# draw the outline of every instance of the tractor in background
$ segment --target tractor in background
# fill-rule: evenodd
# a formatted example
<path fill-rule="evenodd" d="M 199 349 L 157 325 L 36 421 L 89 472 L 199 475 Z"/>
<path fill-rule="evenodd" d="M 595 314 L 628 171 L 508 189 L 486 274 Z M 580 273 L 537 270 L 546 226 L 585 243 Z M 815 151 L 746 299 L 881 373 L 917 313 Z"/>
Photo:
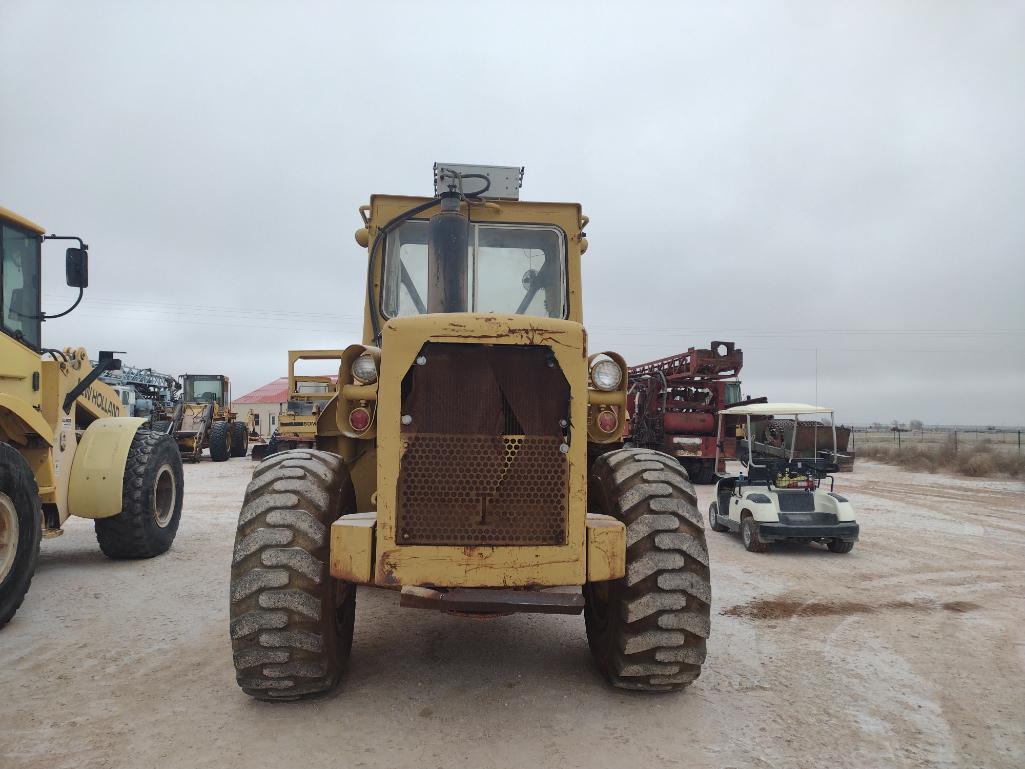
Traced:
<path fill-rule="evenodd" d="M 733 342 L 713 341 L 707 349 L 690 348 L 684 353 L 629 367 L 630 388 L 628 399 L 630 431 L 627 439 L 632 445 L 659 450 L 676 458 L 687 471 L 692 483 L 713 484 L 717 472 L 723 472 L 725 459 L 734 457 L 739 421 L 730 418 L 717 428 L 716 417 L 719 411 L 733 405 L 765 402 L 765 398 L 743 399 L 738 375 L 743 365 L 743 353 Z M 717 460 L 717 446 L 721 441 L 724 447 Z"/>
<path fill-rule="evenodd" d="M 288 375 L 288 398 L 286 408 L 278 417 L 278 423 L 266 444 L 254 446 L 251 453 L 253 461 L 260 461 L 279 451 L 301 448 L 312 448 L 316 446 L 317 422 L 325 407 L 336 395 L 337 376 L 327 375 L 296 375 L 295 370 L 297 361 L 326 360 L 341 361 L 343 350 L 298 350 L 289 352 Z"/>
<path fill-rule="evenodd" d="M 245 457 L 248 450 L 249 430 L 245 422 L 236 419 L 236 413 L 230 409 L 230 380 L 222 374 L 185 374 L 180 377 L 182 385 L 181 399 L 175 403 L 170 412 L 154 418 L 154 429 L 171 434 L 175 439 L 183 458 L 196 462 L 200 460 L 204 449 L 209 449 L 211 461 L 221 462 L 233 457 Z"/>
<path fill-rule="evenodd" d="M 94 366 L 83 348 L 56 349 L 42 346 L 42 321 L 66 315 L 79 305 L 88 282 L 88 249 L 79 237 L 47 235 L 42 227 L 6 209 L 0 208 L 0 419 L 0 627 L 7 623 L 19 608 L 29 588 L 39 556 L 41 539 L 59 536 L 69 515 L 93 519 L 99 547 L 108 558 L 149 558 L 167 551 L 176 536 L 182 509 L 183 473 L 180 455 L 171 437 L 145 429 L 145 418 L 125 416 L 119 395 L 100 378 L 122 364 L 111 352 L 101 352 Z M 47 315 L 41 308 L 42 243 L 54 240 L 76 240 L 79 246 L 66 249 L 66 284 L 78 290 L 78 300 L 65 312 Z"/>

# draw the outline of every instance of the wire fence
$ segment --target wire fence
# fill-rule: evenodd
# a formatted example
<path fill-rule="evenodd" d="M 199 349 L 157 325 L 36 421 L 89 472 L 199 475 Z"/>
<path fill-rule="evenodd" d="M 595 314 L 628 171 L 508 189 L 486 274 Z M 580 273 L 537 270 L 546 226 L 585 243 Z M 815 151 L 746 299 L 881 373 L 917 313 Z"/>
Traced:
<path fill-rule="evenodd" d="M 859 446 L 863 448 L 885 447 L 900 450 L 904 448 L 945 448 L 953 453 L 974 452 L 984 449 L 996 452 L 1023 455 L 1023 430 L 944 428 L 903 429 L 898 430 L 871 428 L 852 428 L 850 451 L 857 452 Z"/>

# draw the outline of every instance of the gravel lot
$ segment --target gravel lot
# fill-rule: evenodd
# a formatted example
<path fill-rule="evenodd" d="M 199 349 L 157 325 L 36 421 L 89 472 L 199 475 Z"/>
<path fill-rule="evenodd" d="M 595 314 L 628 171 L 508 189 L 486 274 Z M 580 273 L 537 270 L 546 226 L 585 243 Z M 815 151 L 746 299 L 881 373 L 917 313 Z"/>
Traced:
<path fill-rule="evenodd" d="M 398 608 L 395 593 L 367 589 L 360 591 L 352 665 L 335 694 L 311 702 L 266 704 L 251 700 L 236 689 L 227 634 L 227 587 L 234 526 L 252 462 L 237 460 L 186 466 L 186 513 L 170 553 L 147 562 L 116 563 L 100 555 L 89 521 L 71 520 L 63 537 L 45 543 L 31 591 L 15 619 L 0 634 L 0 764 L 4 769 L 76 767 L 320 767 L 611 767 L 1022 767 L 1025 761 L 1025 484 L 909 473 L 868 462 L 838 481 L 858 509 L 863 537 L 850 555 L 833 555 L 823 548 L 778 546 L 765 555 L 746 554 L 737 536 L 709 532 L 714 597 L 712 635 L 704 674 L 683 693 L 648 697 L 609 689 L 591 668 L 582 618 L 522 615 L 485 622 Z M 699 487 L 704 511 L 711 487 Z"/>

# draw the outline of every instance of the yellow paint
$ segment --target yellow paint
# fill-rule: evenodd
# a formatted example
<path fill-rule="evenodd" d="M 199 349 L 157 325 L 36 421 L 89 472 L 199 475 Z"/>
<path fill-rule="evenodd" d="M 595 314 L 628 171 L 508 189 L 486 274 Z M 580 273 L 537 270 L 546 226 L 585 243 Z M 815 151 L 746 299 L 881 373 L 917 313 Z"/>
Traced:
<path fill-rule="evenodd" d="M 578 322 L 514 315 L 455 313 L 394 318 L 385 324 L 378 404 L 377 538 L 375 583 L 384 585 L 409 584 L 443 586 L 492 587 L 583 585 L 586 571 L 585 538 L 587 440 L 573 440 L 568 455 L 568 513 L 566 545 L 531 547 L 509 546 L 450 547 L 398 545 L 395 540 L 398 474 L 403 447 L 400 437 L 400 383 L 425 342 L 509 345 L 541 345 L 550 347 L 571 388 L 571 423 L 585 425 L 587 402 L 583 391 L 588 377 L 584 329 Z"/>
<path fill-rule="evenodd" d="M 6 208 L 0 207 L 0 221 L 5 221 L 29 230 L 39 235 L 45 234 L 45 228 L 33 222 Z"/>
<path fill-rule="evenodd" d="M 73 515 L 88 518 L 104 518 L 120 514 L 123 505 L 122 492 L 124 471 L 130 447 L 137 431 L 145 420 L 137 417 L 120 417 L 95 420 L 86 430 L 78 446 L 71 469 L 68 507 Z"/>
<path fill-rule="evenodd" d="M 358 513 L 342 516 L 331 525 L 330 548 L 330 572 L 333 577 L 350 582 L 366 584 L 371 582 L 373 571 L 373 541 L 376 522 L 376 513 Z"/>
<path fill-rule="evenodd" d="M 583 326 L 580 257 L 587 245 L 582 232 L 588 221 L 578 204 L 519 201 L 463 203 L 471 222 L 510 222 L 554 225 L 566 235 L 567 320 L 527 316 L 463 313 L 426 315 L 388 320 L 381 315 L 376 319 L 382 331 L 381 349 L 376 348 L 369 306 L 365 308 L 363 344 L 345 348 L 340 366 L 337 398 L 327 404 L 317 423 L 317 447 L 338 453 L 347 463 L 356 492 L 357 510 L 376 509 L 370 582 L 383 586 L 416 585 L 484 587 L 581 585 L 592 575 L 603 580 L 621 576 L 625 568 L 625 531 L 621 523 L 596 519 L 587 527 L 586 481 L 588 440 L 606 443 L 619 440 L 625 425 L 626 376 L 621 391 L 605 394 L 588 388 L 587 334 Z M 571 388 L 570 418 L 575 428 L 568 455 L 568 498 L 567 543 L 561 546 L 527 547 L 490 547 L 399 546 L 395 541 L 398 473 L 404 447 L 400 427 L 400 392 L 402 380 L 425 342 L 506 345 L 542 345 L 551 348 Z M 343 523 L 331 528 L 331 572 L 363 577 L 366 567 L 367 527 Z M 365 226 L 355 236 L 361 247 L 370 247 L 386 222 L 429 198 L 376 195 L 360 211 Z M 620 409 L 620 428 L 615 434 L 594 434 L 587 426 L 591 405 Z M 379 381 L 370 385 L 354 382 L 350 370 L 353 359 L 369 351 L 378 363 Z M 347 422 L 350 411 L 364 405 L 375 416 L 371 428 L 357 435 Z M 369 289 L 380 298 L 384 248 L 375 258 Z M 428 210 L 419 216 L 428 219 L 435 210 Z M 621 356 L 606 353 L 624 366 Z"/>
<path fill-rule="evenodd" d="M 597 582 L 620 578 L 626 575 L 626 529 L 623 523 L 610 516 L 589 513 L 586 520 L 587 538 L 587 582 Z"/>

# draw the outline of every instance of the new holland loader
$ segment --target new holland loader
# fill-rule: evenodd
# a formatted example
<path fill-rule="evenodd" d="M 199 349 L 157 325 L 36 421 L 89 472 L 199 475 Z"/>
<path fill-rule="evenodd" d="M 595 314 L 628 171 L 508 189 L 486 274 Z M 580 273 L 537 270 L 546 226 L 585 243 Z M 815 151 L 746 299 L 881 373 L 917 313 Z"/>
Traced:
<path fill-rule="evenodd" d="M 256 467 L 239 516 L 230 580 L 230 631 L 238 685 L 253 698 L 286 700 L 326 691 L 338 681 L 352 647 L 357 585 L 396 590 L 398 606 L 488 618 L 519 612 L 581 614 L 596 666 L 614 686 L 645 691 L 679 690 L 699 677 L 709 631 L 710 580 L 703 521 L 685 470 L 672 458 L 655 450 L 622 448 L 628 378 L 621 355 L 589 351 L 583 321 L 581 266 L 587 220 L 578 204 L 519 201 L 522 168 L 438 165 L 433 197 L 375 195 L 360 211 L 364 221 L 355 240 L 369 251 L 363 341 L 343 349 L 336 392 L 317 415 L 315 446 L 276 453 Z"/>
<path fill-rule="evenodd" d="M 0 439 L 0 628 L 8 622 L 22 603 L 35 570 L 41 539 L 61 535 L 64 522 L 72 515 L 93 519 L 99 547 L 110 558 L 148 558 L 165 552 L 174 540 L 182 510 L 183 474 L 178 449 L 171 437 L 141 428 L 146 419 L 124 416 L 119 395 L 98 377 L 121 365 L 113 353 L 101 352 L 95 367 L 83 348 L 53 349 L 41 346 L 41 321 L 66 314 L 77 306 L 88 284 L 87 247 L 80 239 L 45 234 L 43 227 L 0 207 Z M 44 240 L 75 239 L 79 247 L 66 249 L 67 285 L 79 289 L 78 299 L 68 311 L 49 316 L 41 310 L 41 248 Z"/>

